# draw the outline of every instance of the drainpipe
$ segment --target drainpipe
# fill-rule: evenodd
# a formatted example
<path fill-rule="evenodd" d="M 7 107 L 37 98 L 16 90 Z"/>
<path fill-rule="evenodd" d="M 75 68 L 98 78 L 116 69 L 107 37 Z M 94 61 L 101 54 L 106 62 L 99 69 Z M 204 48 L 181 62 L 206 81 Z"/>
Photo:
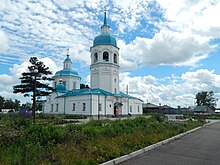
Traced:
<path fill-rule="evenodd" d="M 65 113 L 66 109 L 66 97 L 64 97 L 64 116 L 66 112 Z"/>
<path fill-rule="evenodd" d="M 106 111 L 107 105 L 106 107 L 107 103 L 107 96 L 105 96 L 105 118 L 106 116 Z"/>
<path fill-rule="evenodd" d="M 90 96 L 90 115 L 92 118 L 92 93 Z"/>
<path fill-rule="evenodd" d="M 128 110 L 127 115 L 131 112 L 129 112 L 129 100 L 128 91 L 129 89 L 127 84 L 126 88 L 126 92 L 128 99 L 128 103 L 127 103 L 128 105 L 127 112 Z"/>
<path fill-rule="evenodd" d="M 100 93 L 98 91 L 98 120 L 100 120 Z"/>
<path fill-rule="evenodd" d="M 131 113 L 129 111 L 129 96 L 128 98 L 128 111 L 127 109 L 128 113 L 127 114 Z"/>

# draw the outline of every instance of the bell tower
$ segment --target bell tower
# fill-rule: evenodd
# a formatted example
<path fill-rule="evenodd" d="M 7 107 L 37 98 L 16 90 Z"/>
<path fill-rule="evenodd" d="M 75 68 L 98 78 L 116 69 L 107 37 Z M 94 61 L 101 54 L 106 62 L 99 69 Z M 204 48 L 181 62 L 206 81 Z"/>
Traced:
<path fill-rule="evenodd" d="M 115 38 L 110 35 L 109 32 L 110 26 L 107 25 L 106 12 L 104 14 L 104 22 L 102 26 L 101 27 L 101 34 L 95 37 L 94 42 L 93 40 L 93 45 L 90 50 L 91 54 L 91 63 L 90 68 L 91 82 L 90 87 L 93 89 L 98 88 L 115 94 L 119 93 L 119 48 L 117 47 L 117 43 Z"/>

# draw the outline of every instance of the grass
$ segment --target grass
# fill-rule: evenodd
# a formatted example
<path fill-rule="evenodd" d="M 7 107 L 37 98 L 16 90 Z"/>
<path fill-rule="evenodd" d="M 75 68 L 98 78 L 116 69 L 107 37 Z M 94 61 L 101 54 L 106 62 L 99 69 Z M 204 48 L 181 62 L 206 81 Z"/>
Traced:
<path fill-rule="evenodd" d="M 30 164 L 98 164 L 115 158 L 129 153 L 157 142 L 204 124 L 204 123 L 200 121 L 194 122 L 190 121 L 184 122 L 168 122 L 161 116 L 157 115 L 147 119 L 143 117 L 133 119 L 110 121 L 111 120 L 97 121 L 92 121 L 86 124 L 80 125 L 68 125 L 64 127 L 57 126 L 53 124 L 45 125 L 31 125 L 29 122 L 21 124 L 15 123 L 8 126 L 0 127 L 0 162 L 4 162 L 4 164 L 23 164 L 21 165 Z"/>

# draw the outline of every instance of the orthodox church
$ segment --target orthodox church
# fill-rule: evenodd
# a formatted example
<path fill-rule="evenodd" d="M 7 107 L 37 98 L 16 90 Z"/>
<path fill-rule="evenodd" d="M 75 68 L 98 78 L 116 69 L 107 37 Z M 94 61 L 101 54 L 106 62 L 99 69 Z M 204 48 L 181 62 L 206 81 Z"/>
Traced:
<path fill-rule="evenodd" d="M 77 72 L 73 71 L 72 66 L 72 62 L 70 58 L 68 52 L 66 58 L 63 63 L 63 70 L 57 71 L 53 78 L 53 86 L 56 90 L 47 97 L 43 107 L 43 112 L 47 114 L 60 114 L 77 115 L 94 116 L 92 117 L 99 116 L 97 117 L 104 116 L 139 115 L 143 113 L 142 100 L 136 98 L 124 93 L 120 92 L 119 85 L 119 49 L 115 38 L 109 34 L 109 29 L 111 28 L 107 25 L 106 14 L 105 12 L 104 19 L 104 23 L 101 27 L 101 35 L 96 36 L 93 42 L 93 45 L 90 49 L 91 55 L 90 76 L 91 74 L 90 84 L 90 88 L 86 88 L 80 89 L 80 81 L 81 79 Z"/>

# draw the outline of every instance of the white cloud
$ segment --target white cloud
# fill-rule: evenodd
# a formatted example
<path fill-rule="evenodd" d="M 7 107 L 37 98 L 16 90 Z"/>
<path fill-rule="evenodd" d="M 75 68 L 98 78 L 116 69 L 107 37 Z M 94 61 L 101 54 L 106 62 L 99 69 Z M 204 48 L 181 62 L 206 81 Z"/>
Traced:
<path fill-rule="evenodd" d="M 19 78 L 23 72 L 25 72 L 29 69 L 26 67 L 30 66 L 30 63 L 27 61 L 25 61 L 20 64 L 14 64 L 13 67 L 10 68 L 11 75 L 3 74 L 0 75 L 0 91 L 2 91 L 2 95 L 5 97 L 11 96 L 15 96 L 12 94 L 8 94 L 13 91 L 13 86 L 17 84 L 20 84 L 20 80 Z M 47 67 L 49 67 L 49 71 L 50 69 L 53 73 L 53 74 L 60 69 L 53 60 L 47 57 L 45 58 L 39 58 L 39 60 L 43 62 L 46 66 Z M 19 96 L 21 96 L 20 94 Z M 18 98 L 17 96 L 16 98 Z"/>
<path fill-rule="evenodd" d="M 213 70 L 202 69 L 192 72 L 187 72 L 183 74 L 179 77 L 171 75 L 172 76 L 164 78 L 169 80 L 166 85 L 160 83 L 160 79 L 158 79 L 150 75 L 142 77 L 131 77 L 129 72 L 121 73 L 120 76 L 120 87 L 123 92 L 126 92 L 126 86 L 129 85 L 129 94 L 141 99 L 145 102 L 149 102 L 154 103 L 158 105 L 159 103 L 164 104 L 170 105 L 174 107 L 181 106 L 187 106 L 194 105 L 196 93 L 202 91 L 213 91 L 217 99 L 220 95 L 220 75 L 215 74 Z M 220 101 L 217 105 L 220 106 Z"/>
<path fill-rule="evenodd" d="M 174 28 L 177 30 L 184 31 L 188 29 L 197 34 L 213 38 L 218 37 L 220 36 L 219 25 L 220 27 L 220 20 L 215 16 L 220 15 L 220 1 L 206 0 L 207 1 L 195 0 L 194 1 L 188 0 L 181 0 L 175 1 L 169 0 L 163 1 L 165 0 L 156 0 L 164 10 L 164 14 L 167 21 L 162 23 L 167 25 L 172 28 Z"/>
<path fill-rule="evenodd" d="M 34 3 L 30 1 L 15 2 L 7 1 L 1 3 L 0 9 L 0 15 L 2 18 L 0 25 L 3 29 L 7 31 L 9 40 L 9 44 L 12 45 L 8 53 L 12 56 L 19 57 L 20 62 L 30 57 L 30 54 L 41 57 L 47 56 L 55 60 L 61 59 L 60 53 L 64 51 L 67 47 L 75 51 L 74 58 L 78 58 L 77 60 L 83 61 L 89 64 L 88 57 L 89 51 L 89 47 L 93 38 L 96 34 L 94 30 L 87 25 L 91 26 L 101 24 L 98 21 L 97 15 L 91 11 L 88 11 L 88 8 L 85 8 L 85 5 L 91 9 L 96 8 L 98 5 L 99 1 L 88 2 L 86 1 L 73 2 L 62 0 L 64 1 L 48 1 L 47 3 L 41 2 Z M 10 63 L 11 62 L 4 57 L 5 63 Z M 4 39 L 2 36 L 2 32 L 0 30 L 0 37 Z M 47 52 L 49 50 L 53 50 L 52 54 Z M 68 12 L 58 7 L 65 8 Z M 17 36 L 13 31 L 16 31 Z M 0 42 L 4 42 L 2 39 Z M 1 46 L 5 46 L 2 43 Z"/>
<path fill-rule="evenodd" d="M 153 10 L 149 8 L 149 4 L 154 1 L 136 0 L 119 0 L 121 1 L 116 0 L 112 0 L 112 2 L 114 6 L 113 8 L 114 12 L 112 13 L 110 13 L 110 17 L 116 24 L 118 28 L 118 32 L 121 34 L 122 33 L 128 33 L 128 32 L 136 29 L 140 26 L 140 22 L 138 22 L 142 19 L 150 19 L 150 14 Z"/>
<path fill-rule="evenodd" d="M 2 16 L 1 26 L 5 28 L 12 29 L 7 31 L 9 40 L 9 45 L 14 45 L 10 49 L 8 53 L 13 56 L 17 57 L 21 62 L 32 54 L 42 57 L 47 56 L 55 60 L 61 60 L 60 54 L 68 47 L 73 51 L 73 59 L 83 61 L 88 65 L 90 63 L 89 56 L 89 48 L 92 44 L 93 37 L 99 34 L 99 28 L 101 22 L 99 17 L 106 6 L 108 11 L 108 19 L 114 22 L 114 34 L 123 35 L 128 35 L 142 26 L 141 30 L 145 29 L 145 23 L 141 22 L 142 20 L 148 24 L 153 24 L 160 28 L 153 38 L 149 39 L 144 37 L 138 37 L 128 44 L 121 44 L 118 42 L 121 49 L 121 68 L 126 69 L 136 69 L 140 64 L 145 65 L 193 65 L 206 58 L 214 48 L 208 44 L 211 35 L 218 36 L 220 24 L 216 17 L 214 17 L 214 13 L 219 12 L 220 3 L 211 4 L 211 0 L 206 2 L 200 1 L 179 0 L 174 2 L 169 0 L 165 1 L 157 0 L 160 6 L 153 1 L 135 0 L 126 0 L 118 1 L 114 0 L 106 2 L 101 0 L 89 1 L 78 1 L 74 2 L 67 0 L 57 0 L 46 2 L 36 1 L 37 3 L 26 1 L 19 2 L 3 1 L 0 6 L 0 16 Z M 160 17 L 151 16 L 152 13 L 164 11 L 164 16 L 166 20 L 162 21 Z M 47 53 L 47 50 L 53 50 L 53 53 Z M 5 57 L 5 63 L 11 63 Z M 11 30 L 17 31 L 15 36 Z M 152 33 L 155 33 L 155 29 L 152 29 Z M 205 24 L 203 20 L 207 20 Z"/>
<path fill-rule="evenodd" d="M 0 53 L 6 53 L 6 52 L 8 48 L 8 38 L 4 32 L 0 29 Z"/>
<path fill-rule="evenodd" d="M 43 58 L 39 58 L 39 61 L 41 61 L 46 65 L 44 66 L 49 67 L 49 70 L 52 71 L 53 75 L 54 74 L 59 70 L 62 68 L 58 67 L 56 63 L 51 59 L 47 57 Z"/>
<path fill-rule="evenodd" d="M 45 62 L 51 69 L 54 73 L 63 66 L 57 66 L 53 61 L 61 65 L 66 54 L 65 50 L 69 46 L 71 57 L 74 61 L 83 61 L 86 65 L 90 65 L 90 54 L 89 49 L 95 36 L 100 34 L 99 28 L 102 23 L 102 14 L 105 7 L 107 7 L 108 13 L 109 23 L 113 23 L 111 34 L 115 35 L 119 38 L 126 37 L 126 41 L 118 40 L 118 44 L 120 48 L 120 61 L 121 69 L 134 70 L 141 66 L 150 65 L 165 65 L 190 66 L 199 65 L 199 61 L 208 57 L 209 53 L 213 51 L 216 47 L 209 44 L 212 39 L 220 37 L 220 22 L 217 16 L 220 15 L 220 1 L 206 0 L 180 0 L 176 1 L 170 0 L 156 0 L 158 4 L 153 1 L 139 0 L 112 0 L 108 1 L 98 0 L 88 1 L 84 0 L 80 1 L 59 0 L 49 1 L 38 1 L 33 2 L 28 0 L 16 1 L 1 0 L 0 7 L 0 17 L 2 18 L 0 22 L 0 53 L 7 52 L 9 56 L 0 55 L 0 64 L 7 64 L 12 66 L 10 75 L 4 74 L 0 75 L 0 90 L 10 89 L 17 82 L 19 82 L 19 77 L 28 65 L 26 61 L 32 55 L 37 56 Z M 122 73 L 121 89 L 126 91 L 126 84 L 129 84 L 130 92 L 136 96 L 146 100 L 176 105 L 190 104 L 196 92 L 202 89 L 215 91 L 219 95 L 219 76 L 212 71 L 206 70 L 197 70 L 199 71 L 185 73 L 180 77 L 171 76 L 164 79 L 169 79 L 169 84 L 163 85 L 158 82 L 162 81 L 153 76 L 137 77 L 132 77 L 127 73 Z M 157 28 L 148 29 L 147 25 L 153 25 Z M 21 64 L 11 65 L 20 61 Z M 156 17 L 162 12 L 164 15 Z M 151 37 L 147 37 L 149 32 Z M 136 89 L 141 89 L 137 93 Z M 144 32 L 140 35 L 139 31 Z"/>
<path fill-rule="evenodd" d="M 181 66 L 185 65 L 192 66 L 202 59 L 206 58 L 210 52 L 214 49 L 215 46 L 210 46 L 208 43 L 199 41 L 191 35 L 183 33 L 161 30 L 159 33 L 155 34 L 152 39 L 136 37 L 134 41 L 126 45 L 126 44 L 121 41 L 119 43 L 121 50 L 121 56 L 125 59 L 130 59 L 134 60 L 137 64 L 148 65 L 176 65 Z"/>

